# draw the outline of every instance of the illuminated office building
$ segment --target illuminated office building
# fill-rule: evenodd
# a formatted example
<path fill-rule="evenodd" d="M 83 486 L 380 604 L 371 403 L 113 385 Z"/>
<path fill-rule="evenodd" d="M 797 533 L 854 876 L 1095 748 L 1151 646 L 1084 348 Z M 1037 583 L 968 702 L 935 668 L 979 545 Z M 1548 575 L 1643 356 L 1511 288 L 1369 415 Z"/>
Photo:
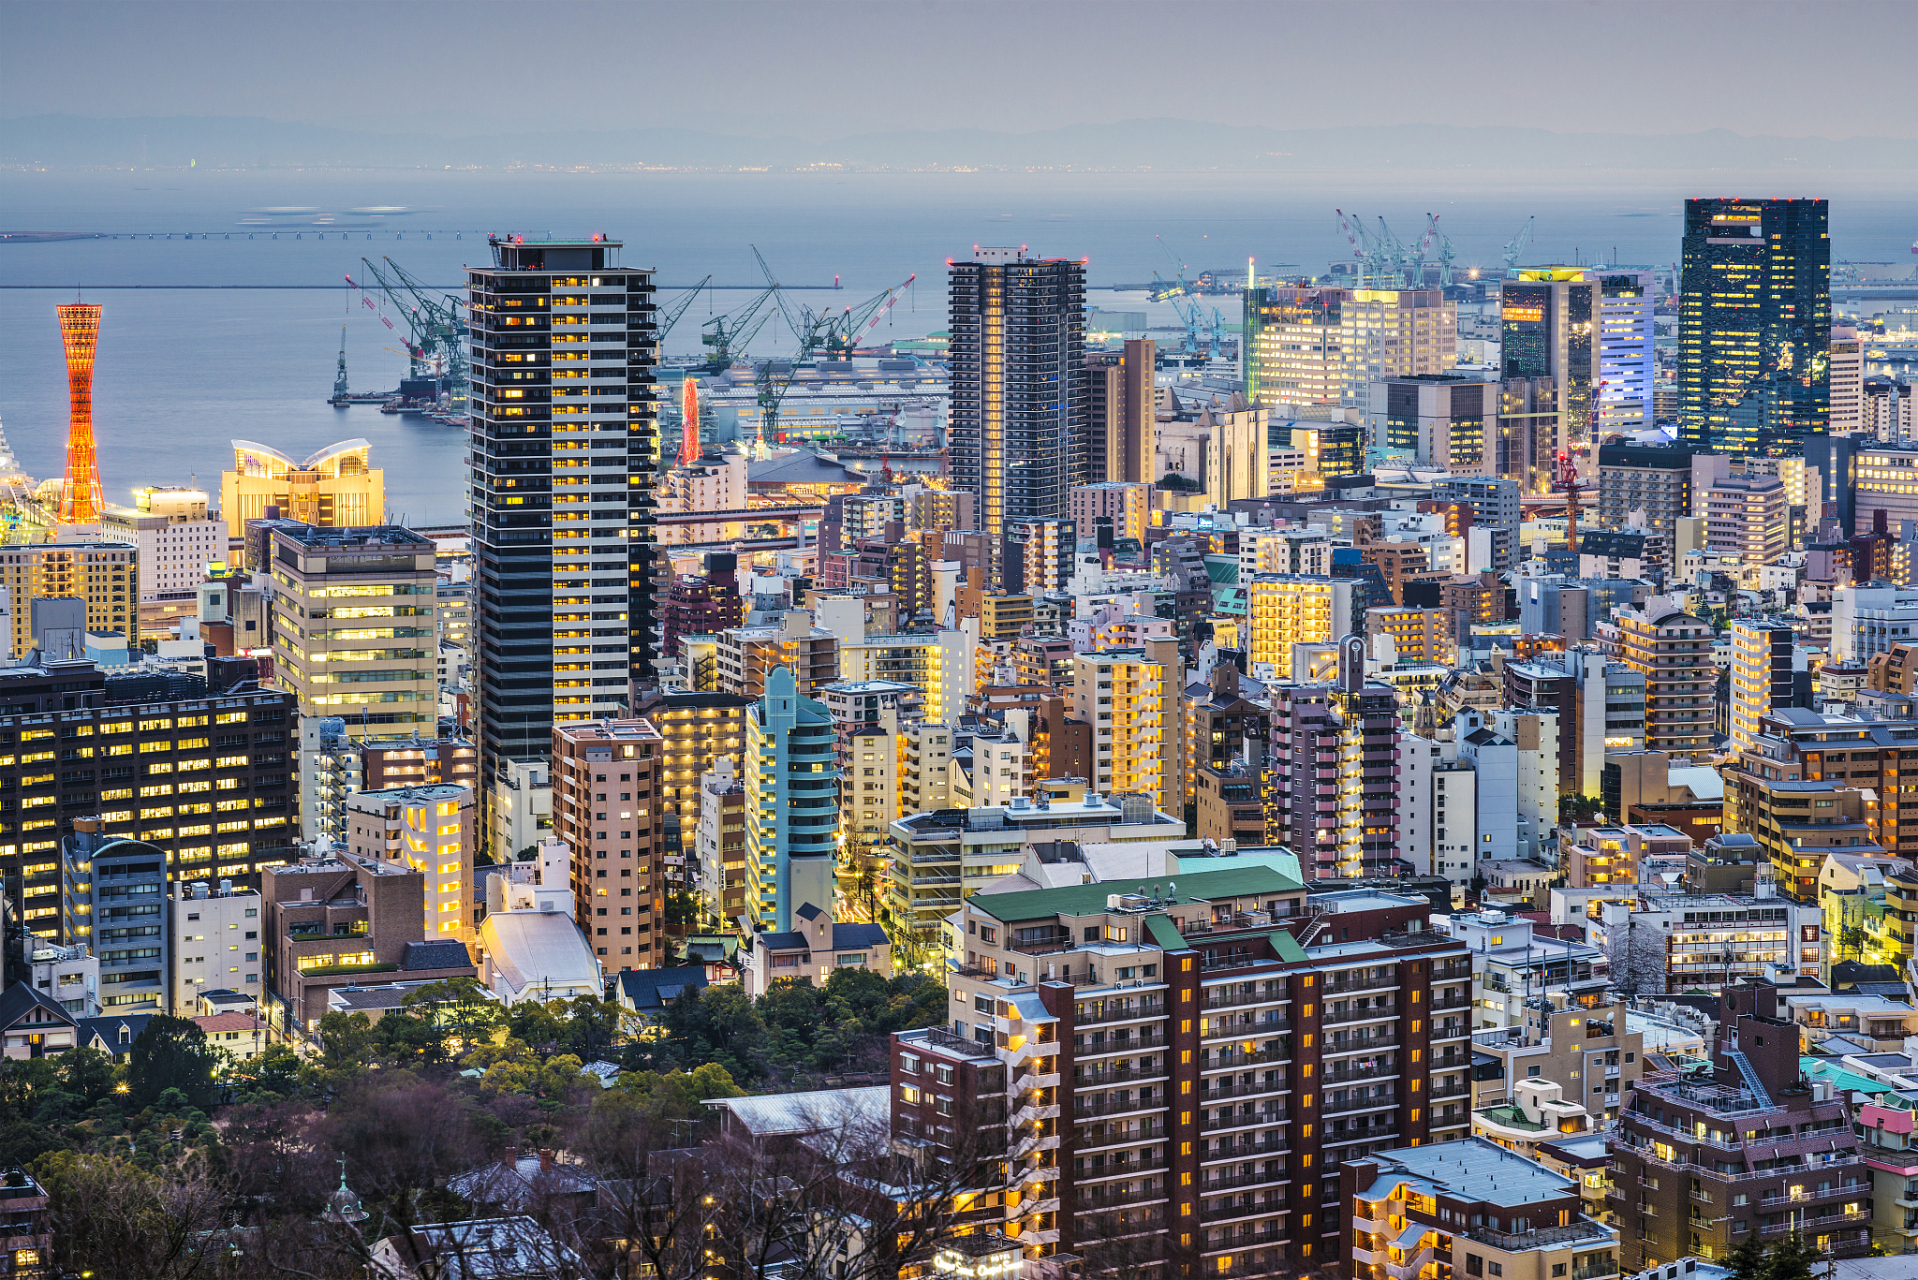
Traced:
<path fill-rule="evenodd" d="M 1827 201 L 1814 199 L 1752 200 L 1688 199 L 1685 208 L 1678 361 L 1680 439 L 1732 455 L 1802 455 L 1807 438 L 1827 433 L 1830 421 L 1830 249 Z"/>

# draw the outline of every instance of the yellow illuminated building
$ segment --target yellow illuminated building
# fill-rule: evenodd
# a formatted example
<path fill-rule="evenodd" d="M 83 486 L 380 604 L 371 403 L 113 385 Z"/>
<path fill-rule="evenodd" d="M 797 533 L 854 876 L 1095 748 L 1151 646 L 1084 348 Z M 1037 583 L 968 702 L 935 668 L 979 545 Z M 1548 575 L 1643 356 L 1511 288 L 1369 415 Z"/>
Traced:
<path fill-rule="evenodd" d="M 72 598 L 86 601 L 86 629 L 95 632 L 118 632 L 126 637 L 130 648 L 138 648 L 138 549 L 131 544 L 112 542 L 13 545 L 0 552 L 0 584 L 8 589 L 11 605 L 11 654 L 21 659 L 35 647 L 32 625 L 32 602 L 39 599 Z"/>
<path fill-rule="evenodd" d="M 355 857 L 404 866 L 424 876 L 424 931 L 427 938 L 452 938 L 469 943 L 473 936 L 472 882 L 477 833 L 477 792 L 467 785 L 435 784 L 357 792 L 347 798 L 346 829 L 348 850 Z"/>
<path fill-rule="evenodd" d="M 328 527 L 370 526 L 384 522 L 383 470 L 369 468 L 370 444 L 366 439 L 351 439 L 331 445 L 298 462 L 275 448 L 249 441 L 233 440 L 236 467 L 222 474 L 221 515 L 237 536 L 249 520 L 265 518 L 268 506 L 278 507 L 280 517 Z"/>
<path fill-rule="evenodd" d="M 1254 575 L 1247 589 L 1250 642 L 1249 660 L 1258 676 L 1263 663 L 1272 678 L 1292 679 L 1292 646 L 1297 643 L 1334 642 L 1349 630 L 1352 581 L 1295 574 Z"/>
<path fill-rule="evenodd" d="M 1160 664 L 1124 652 L 1074 655 L 1073 717 L 1092 727 L 1093 788 L 1104 794 L 1143 794 L 1158 798 L 1163 785 L 1162 742 L 1165 730 L 1164 672 Z"/>

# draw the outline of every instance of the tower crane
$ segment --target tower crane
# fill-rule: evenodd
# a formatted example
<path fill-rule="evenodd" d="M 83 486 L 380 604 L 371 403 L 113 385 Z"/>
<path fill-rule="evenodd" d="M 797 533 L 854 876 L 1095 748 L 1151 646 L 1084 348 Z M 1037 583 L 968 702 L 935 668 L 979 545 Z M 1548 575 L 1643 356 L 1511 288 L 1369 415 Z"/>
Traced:
<path fill-rule="evenodd" d="M 1511 240 L 1506 243 L 1503 254 L 1505 270 L 1504 278 L 1510 279 L 1516 277 L 1516 263 L 1523 249 L 1532 238 L 1535 221 L 1535 216 L 1528 218 Z"/>

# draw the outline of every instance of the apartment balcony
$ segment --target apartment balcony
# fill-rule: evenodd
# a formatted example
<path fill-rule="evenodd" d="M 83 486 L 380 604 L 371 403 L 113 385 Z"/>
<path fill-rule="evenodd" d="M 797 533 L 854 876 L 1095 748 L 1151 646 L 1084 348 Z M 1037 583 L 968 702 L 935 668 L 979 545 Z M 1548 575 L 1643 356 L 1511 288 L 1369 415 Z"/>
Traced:
<path fill-rule="evenodd" d="M 1265 1135 L 1258 1143 L 1242 1145 L 1226 1144 L 1213 1151 L 1202 1146 L 1199 1154 L 1200 1164 L 1215 1164 L 1247 1160 L 1252 1158 L 1286 1154 L 1290 1151 L 1289 1138 L 1284 1132 Z"/>
<path fill-rule="evenodd" d="M 1326 1103 L 1322 1108 L 1322 1113 L 1327 1116 L 1397 1106 L 1399 1102 L 1399 1098 L 1395 1091 L 1386 1095 L 1355 1099 L 1337 1103 Z"/>
<path fill-rule="evenodd" d="M 1075 1100 L 1074 1115 L 1076 1119 L 1089 1119 L 1166 1108 L 1171 1104 L 1169 1098 L 1161 1096 L 1152 1098 L 1136 1098 L 1120 1100 Z"/>
<path fill-rule="evenodd" d="M 1223 1116 L 1207 1117 L 1201 1120 L 1199 1127 L 1201 1132 L 1213 1132 L 1285 1123 L 1288 1119 L 1288 1110 L 1280 1107 L 1264 1110 L 1235 1112 Z"/>
<path fill-rule="evenodd" d="M 1084 1152 L 1100 1148 L 1161 1140 L 1165 1137 L 1166 1127 L 1161 1121 L 1133 1126 L 1088 1126 L 1075 1130 L 1075 1140 L 1078 1151 Z"/>
<path fill-rule="evenodd" d="M 1142 1050 L 1164 1046 L 1168 1041 L 1162 1032 L 1154 1031 L 1148 1033 L 1079 1046 L 1075 1046 L 1074 1055 L 1079 1058 L 1096 1055 L 1138 1052 Z"/>
<path fill-rule="evenodd" d="M 1076 1016 L 1074 1025 L 1079 1027 L 1165 1017 L 1166 1010 L 1162 1002 L 1151 1002 L 1134 1007 L 1116 1010 L 1108 1009 L 1096 1015 Z"/>
<path fill-rule="evenodd" d="M 1097 1089 L 1108 1086 L 1137 1081 L 1146 1081 L 1166 1078 L 1169 1074 L 1169 1065 L 1163 1065 L 1147 1068 L 1126 1068 L 1094 1073 L 1075 1072 L 1071 1083 L 1075 1090 Z"/>
<path fill-rule="evenodd" d="M 1774 1238 L 1794 1233 L 1813 1234 L 1823 1233 L 1849 1225 L 1868 1221 L 1871 1215 L 1868 1211 L 1859 1211 L 1812 1218 L 1802 1218 L 1780 1223 L 1761 1225 L 1759 1234 L 1763 1238 Z"/>
<path fill-rule="evenodd" d="M 1088 1168 L 1074 1173 L 1075 1182 L 1083 1187 L 1095 1181 L 1138 1176 L 1143 1172 L 1166 1168 L 1169 1162 L 1164 1156 L 1130 1161 L 1119 1161 L 1102 1166 Z M 1152 1194 L 1161 1196 L 1167 1194 L 1164 1190 Z"/>
<path fill-rule="evenodd" d="M 1291 1087 L 1289 1080 L 1282 1079 L 1274 1081 L 1258 1081 L 1214 1088 L 1200 1093 L 1198 1097 L 1201 1105 L 1214 1105 L 1220 1101 L 1235 1098 L 1256 1096 L 1290 1091 Z"/>
<path fill-rule="evenodd" d="M 1284 1169 L 1279 1169 L 1205 1179 L 1200 1185 L 1201 1195 L 1210 1195 L 1243 1187 L 1264 1186 L 1289 1180 L 1289 1172 Z"/>
<path fill-rule="evenodd" d="M 1326 1026 L 1340 1025 L 1369 1020 L 1380 1020 L 1397 1018 L 1401 1011 L 1398 1007 L 1375 1008 L 1368 1009 L 1356 1009 L 1333 1013 L 1328 1012 L 1322 1019 L 1322 1024 Z"/>
<path fill-rule="evenodd" d="M 1262 1020 L 1239 1022 L 1216 1021 L 1209 1024 L 1201 1033 L 1202 1040 L 1264 1036 L 1288 1032 L 1292 1029 L 1291 1021 L 1280 1018 L 1270 1018 Z"/>

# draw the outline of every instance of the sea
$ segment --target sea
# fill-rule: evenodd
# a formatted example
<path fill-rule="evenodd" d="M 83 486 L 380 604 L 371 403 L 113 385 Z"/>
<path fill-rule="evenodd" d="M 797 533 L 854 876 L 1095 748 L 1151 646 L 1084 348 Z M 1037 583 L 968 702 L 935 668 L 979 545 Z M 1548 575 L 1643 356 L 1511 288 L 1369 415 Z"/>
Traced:
<path fill-rule="evenodd" d="M 1147 312 L 1152 326 L 1177 324 L 1171 303 L 1148 304 L 1141 285 L 1182 275 L 1314 272 L 1351 252 L 1337 212 L 1411 242 L 1436 221 L 1454 245 L 1454 271 L 1497 270 L 1505 244 L 1530 223 L 1524 261 L 1666 265 L 1677 261 L 1683 197 L 1738 190 L 1738 175 L 1593 175 L 1419 182 L 1418 176 L 1191 173 L 567 173 L 150 170 L 9 172 L 0 184 L 0 234 L 67 233 L 90 239 L 0 239 L 0 428 L 26 472 L 41 479 L 62 471 L 69 404 L 55 304 L 79 298 L 104 306 L 94 383 L 95 440 L 108 501 L 127 503 L 135 486 L 196 483 L 215 492 L 236 438 L 263 443 L 299 459 L 340 440 L 364 436 L 385 476 L 390 518 L 423 526 L 462 522 L 465 432 L 426 421 L 327 405 L 342 344 L 354 390 L 390 390 L 407 368 L 399 306 L 381 302 L 391 330 L 346 282 L 371 283 L 363 260 L 390 260 L 430 287 L 457 290 L 465 267 L 488 262 L 487 234 L 600 235 L 622 242 L 622 265 L 654 269 L 663 304 L 687 304 L 664 346 L 667 355 L 696 353 L 702 323 L 751 302 L 772 277 L 790 306 L 836 311 L 908 282 L 873 333 L 874 340 L 922 336 L 945 327 L 944 266 L 983 245 L 1022 245 L 1035 255 L 1086 259 L 1091 307 Z M 1830 197 L 1834 260 L 1905 261 L 1918 230 L 1918 206 L 1909 182 L 1867 177 L 1777 193 Z M 752 355 L 787 354 L 793 337 L 781 321 L 762 329 Z M 1200 299 L 1230 323 L 1236 299 Z"/>

